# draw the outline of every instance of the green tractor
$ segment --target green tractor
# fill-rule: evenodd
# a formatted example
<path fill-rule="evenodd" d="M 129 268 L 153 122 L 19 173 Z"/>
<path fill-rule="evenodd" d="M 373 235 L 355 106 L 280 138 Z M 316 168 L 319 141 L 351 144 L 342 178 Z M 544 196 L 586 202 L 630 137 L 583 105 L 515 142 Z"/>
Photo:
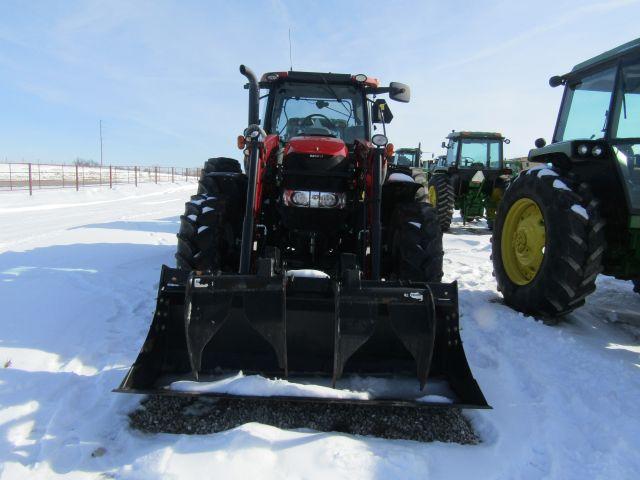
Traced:
<path fill-rule="evenodd" d="M 419 143 L 417 148 L 401 148 L 395 151 L 388 163 L 389 173 L 398 172 L 404 173 L 411 176 L 415 182 L 424 185 L 416 192 L 416 200 L 427 202 L 427 169 L 425 166 L 428 161 L 423 161 L 421 147 Z"/>
<path fill-rule="evenodd" d="M 548 146 L 542 138 L 535 141 L 536 148 L 530 151 L 528 160 L 546 165 L 524 171 L 511 183 L 498 209 L 492 241 L 494 273 L 505 303 L 517 310 L 547 319 L 556 319 L 582 305 L 588 295 L 594 291 L 596 277 L 601 273 L 625 280 L 632 280 L 636 291 L 640 291 L 640 38 L 579 64 L 569 73 L 551 78 L 549 82 L 552 87 L 564 85 L 564 93 L 552 141 Z"/>
<path fill-rule="evenodd" d="M 432 165 L 429 171 L 428 190 L 429 202 L 436 207 L 442 231 L 449 230 L 454 208 L 459 209 L 464 223 L 486 217 L 488 228 L 492 229 L 497 207 L 509 182 L 511 171 L 504 166 L 503 144 L 511 143 L 499 133 L 454 131 L 447 136 L 448 142 L 442 142 L 442 147 L 447 149 L 447 156 L 440 156 Z"/>
<path fill-rule="evenodd" d="M 507 159 L 506 158 L 504 162 L 505 168 L 511 170 L 511 174 L 512 178 L 516 178 L 522 170 L 527 170 L 531 168 L 539 166 L 543 166 L 544 164 L 529 161 L 528 157 L 516 157 L 518 158 Z"/>

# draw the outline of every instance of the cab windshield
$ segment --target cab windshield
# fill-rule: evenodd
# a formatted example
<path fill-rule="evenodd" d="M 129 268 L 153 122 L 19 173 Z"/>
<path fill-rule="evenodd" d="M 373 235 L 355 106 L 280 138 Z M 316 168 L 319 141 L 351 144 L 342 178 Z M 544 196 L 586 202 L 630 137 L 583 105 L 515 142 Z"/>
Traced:
<path fill-rule="evenodd" d="M 460 167 L 479 167 L 493 169 L 497 169 L 501 167 L 501 140 L 491 139 L 461 139 Z"/>
<path fill-rule="evenodd" d="M 401 152 L 396 152 L 393 156 L 392 160 L 392 164 L 400 166 L 413 167 L 417 167 L 416 160 L 417 152 L 409 152 L 399 151 Z"/>
<path fill-rule="evenodd" d="M 362 90 L 354 86 L 344 85 L 293 83 L 284 83 L 274 94 L 270 133 L 278 134 L 283 142 L 295 136 L 328 136 L 342 139 L 346 143 L 353 143 L 356 138 L 364 139 L 366 135 L 364 119 L 364 96 Z"/>
<path fill-rule="evenodd" d="M 606 132 L 610 103 L 615 81 L 616 69 L 613 67 L 586 77 L 580 80 L 568 85 L 561 111 L 556 137 L 556 141 L 566 141 L 580 139 L 603 139 Z"/>

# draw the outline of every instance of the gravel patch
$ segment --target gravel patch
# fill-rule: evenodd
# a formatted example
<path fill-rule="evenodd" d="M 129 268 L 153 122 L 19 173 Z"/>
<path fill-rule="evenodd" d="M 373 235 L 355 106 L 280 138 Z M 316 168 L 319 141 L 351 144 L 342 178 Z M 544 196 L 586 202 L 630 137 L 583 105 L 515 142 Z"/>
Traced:
<path fill-rule="evenodd" d="M 235 428 L 249 422 L 257 422 L 285 429 L 298 429 L 303 428 L 327 432 L 331 431 L 393 439 L 406 439 L 424 442 L 438 441 L 465 444 L 476 444 L 480 441 L 469 422 L 459 409 L 445 408 L 421 408 L 288 402 L 277 403 L 272 401 L 174 397 L 164 396 L 151 396 L 143 400 L 139 408 L 130 413 L 130 427 L 149 433 L 208 434 Z"/>

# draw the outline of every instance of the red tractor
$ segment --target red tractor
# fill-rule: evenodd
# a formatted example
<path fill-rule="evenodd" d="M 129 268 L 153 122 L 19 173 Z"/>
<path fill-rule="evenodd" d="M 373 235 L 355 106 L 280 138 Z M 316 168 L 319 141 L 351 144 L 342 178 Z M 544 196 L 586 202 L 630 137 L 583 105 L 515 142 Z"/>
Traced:
<path fill-rule="evenodd" d="M 375 401 L 427 405 L 424 388 L 451 397 L 451 403 L 484 408 L 488 406 L 468 367 L 459 335 L 456 283 L 441 283 L 443 254 L 441 232 L 434 207 L 415 198 L 420 185 L 400 168 L 386 166 L 394 147 L 387 142 L 385 126 L 393 117 L 386 101 L 375 97 L 387 93 L 392 100 L 409 102 L 410 87 L 394 82 L 383 88 L 376 79 L 363 75 L 299 72 L 265 73 L 260 82 L 248 68 L 240 66 L 249 90 L 249 125 L 237 140 L 245 155 L 244 173 L 238 160 L 214 157 L 205 163 L 198 193 L 186 205 L 178 236 L 177 269 L 163 267 L 156 314 L 142 351 L 118 390 L 171 393 L 171 380 L 188 377 L 202 381 L 237 371 L 292 378 L 329 377 L 334 387 L 342 375 L 417 375 L 415 391 Z M 259 119 L 260 89 L 266 90 L 263 123 Z M 374 125 L 381 125 L 383 133 L 373 134 Z"/>

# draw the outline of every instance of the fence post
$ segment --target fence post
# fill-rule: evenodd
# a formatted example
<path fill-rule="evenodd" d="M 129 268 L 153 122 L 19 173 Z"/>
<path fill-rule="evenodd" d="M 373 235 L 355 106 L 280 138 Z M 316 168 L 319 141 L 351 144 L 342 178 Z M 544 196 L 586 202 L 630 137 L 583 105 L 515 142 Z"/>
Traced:
<path fill-rule="evenodd" d="M 134 168 L 134 179 L 135 187 L 137 187 L 138 183 L 138 178 L 137 174 L 138 170 L 136 165 Z"/>
<path fill-rule="evenodd" d="M 28 174 L 29 192 L 31 196 L 32 194 L 32 165 L 30 162 L 28 165 Z"/>
<path fill-rule="evenodd" d="M 174 180 L 174 167 L 171 167 L 171 183 L 175 183 Z"/>
<path fill-rule="evenodd" d="M 109 182 L 110 190 L 112 187 L 112 167 L 110 164 L 109 169 Z"/>
<path fill-rule="evenodd" d="M 155 170 L 155 182 L 157 185 L 158 181 L 158 168 L 156 165 Z"/>
<path fill-rule="evenodd" d="M 79 189 L 79 167 L 77 163 L 75 166 L 75 175 L 76 191 L 80 190 Z"/>

